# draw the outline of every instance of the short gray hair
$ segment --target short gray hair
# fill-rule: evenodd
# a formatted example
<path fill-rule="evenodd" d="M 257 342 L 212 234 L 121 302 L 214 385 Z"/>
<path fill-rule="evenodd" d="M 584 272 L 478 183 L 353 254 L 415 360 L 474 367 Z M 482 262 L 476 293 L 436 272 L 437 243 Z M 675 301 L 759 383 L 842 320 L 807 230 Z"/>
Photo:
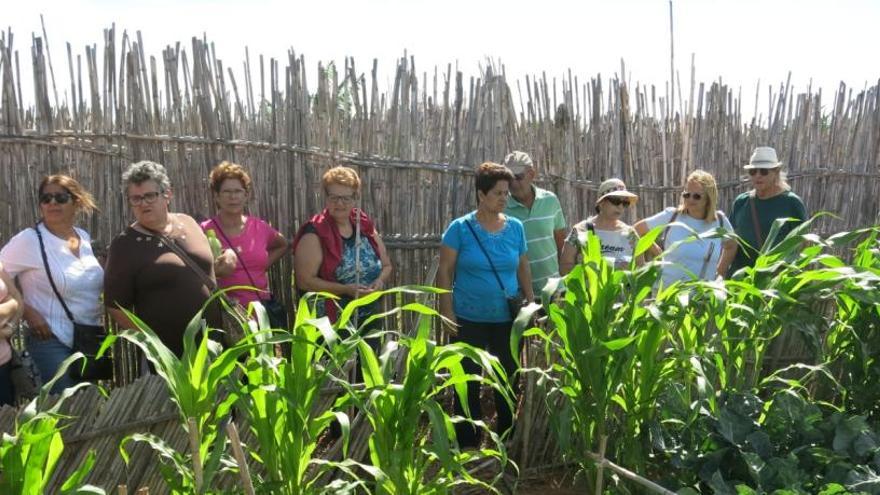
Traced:
<path fill-rule="evenodd" d="M 156 182 L 160 187 L 160 192 L 166 192 L 170 190 L 171 186 L 170 180 L 164 166 L 158 163 L 151 161 L 145 160 L 131 164 L 122 175 L 122 185 L 125 190 L 131 185 L 138 185 L 150 180 Z"/>

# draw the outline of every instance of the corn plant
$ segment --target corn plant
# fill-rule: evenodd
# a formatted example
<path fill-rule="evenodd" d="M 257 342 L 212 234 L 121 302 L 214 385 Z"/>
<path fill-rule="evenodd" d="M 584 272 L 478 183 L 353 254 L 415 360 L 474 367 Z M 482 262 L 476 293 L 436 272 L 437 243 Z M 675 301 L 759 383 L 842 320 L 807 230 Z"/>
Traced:
<path fill-rule="evenodd" d="M 290 359 L 275 357 L 267 348 L 253 347 L 243 367 L 246 381 L 239 389 L 239 403 L 256 441 L 251 453 L 264 469 L 258 484 L 263 490 L 281 494 L 301 494 L 349 491 L 363 485 L 353 469 L 359 465 L 350 460 L 336 463 L 315 459 L 314 454 L 322 435 L 335 420 L 340 426 L 344 446 L 343 453 L 347 453 L 350 427 L 348 415 L 333 407 L 325 411 L 317 408 L 324 389 L 333 383 L 346 383 L 339 378 L 344 364 L 354 352 L 359 338 L 340 339 L 338 332 L 326 317 L 316 317 L 315 304 L 321 304 L 312 293 L 300 298 L 295 320 L 289 334 L 281 339 L 292 343 Z M 330 468 L 338 468 L 349 475 L 349 481 L 336 480 L 329 486 L 323 485 L 321 476 Z M 264 338 L 256 333 L 257 342 L 264 342 Z M 359 305 L 364 301 L 356 300 L 352 304 Z M 341 318 L 337 325 L 345 324 Z M 369 467 L 359 466 L 369 472 Z M 261 327 L 268 323 L 261 320 Z"/>
<path fill-rule="evenodd" d="M 462 343 L 440 345 L 429 339 L 430 318 L 421 318 L 415 336 L 400 336 L 398 342 L 391 341 L 379 355 L 363 340 L 358 342 L 365 389 L 354 392 L 348 397 L 365 412 L 373 430 L 369 443 L 370 460 L 377 470 L 374 493 L 392 495 L 447 494 L 457 485 L 473 485 L 496 494 L 495 483 L 502 475 L 508 461 L 501 439 L 481 421 L 470 418 L 466 408 L 466 417 L 449 416 L 440 404 L 449 391 L 453 391 L 467 408 L 467 384 L 472 383 L 488 386 L 501 393 L 508 404 L 512 404 L 510 388 L 505 372 L 498 359 L 484 351 Z M 457 446 L 454 422 L 468 422 L 489 434 L 491 447 L 471 451 L 461 451 Z M 503 468 L 497 477 L 489 482 L 477 479 L 468 473 L 467 466 L 488 458 L 495 458 Z M 416 302 L 398 308 L 404 311 L 414 311 L 428 317 L 440 316 L 434 310 Z M 480 365 L 486 376 L 466 374 L 462 365 L 463 359 L 469 359 Z M 401 376 L 395 376 L 395 362 L 403 354 Z"/>
<path fill-rule="evenodd" d="M 555 363 L 547 369 L 530 369 L 525 371 L 537 373 L 550 390 L 547 403 L 558 429 L 560 446 L 588 474 L 594 462 L 589 453 L 602 450 L 606 438 L 613 432 L 621 433 L 608 456 L 613 458 L 618 451 L 632 465 L 643 466 L 647 431 L 644 427 L 654 416 L 656 399 L 666 382 L 671 379 L 672 361 L 665 357 L 664 349 L 668 334 L 662 315 L 662 306 L 648 300 L 659 278 L 660 264 L 651 262 L 637 269 L 633 264 L 630 270 L 615 270 L 602 256 L 598 237 L 589 232 L 583 253 L 583 261 L 564 279 L 565 293 L 557 303 L 546 306 L 551 324 L 549 332 L 538 328 L 524 329 L 528 318 L 518 318 L 515 323 L 511 346 L 513 352 L 522 336 L 537 336 L 544 344 L 547 362 Z M 663 229 L 651 231 L 637 243 L 634 258 L 646 252 Z"/>
<path fill-rule="evenodd" d="M 0 493 L 11 495 L 41 495 L 47 492 L 49 482 L 52 478 L 64 449 L 61 431 L 64 427 L 61 422 L 68 418 L 59 412 L 65 401 L 81 389 L 91 384 L 80 383 L 64 390 L 60 395 L 50 401 L 49 392 L 54 384 L 65 374 L 72 363 L 86 357 L 81 353 L 74 353 L 61 364 L 55 376 L 41 388 L 39 395 L 22 408 L 15 421 L 15 431 L 11 434 L 3 434 L 0 444 Z M 90 451 L 83 463 L 65 480 L 58 493 L 65 494 L 105 494 L 104 490 L 84 483 L 85 478 L 91 470 L 95 462 L 95 452 Z"/>
<path fill-rule="evenodd" d="M 120 444 L 120 451 L 124 461 L 129 462 L 127 446 L 131 441 L 148 443 L 159 457 L 163 478 L 172 493 L 187 494 L 215 493 L 218 474 L 237 463 L 226 453 L 227 439 L 224 428 L 229 419 L 231 408 L 238 398 L 235 388 L 228 386 L 239 357 L 253 346 L 246 341 L 239 345 L 223 350 L 220 343 L 210 339 L 211 329 L 205 326 L 202 318 L 203 310 L 220 295 L 214 295 L 188 324 L 183 337 L 183 352 L 180 358 L 170 351 L 150 328 L 132 312 L 122 309 L 137 328 L 108 336 L 99 352 L 99 357 L 112 345 L 116 338 L 122 338 L 138 346 L 155 368 L 155 372 L 163 378 L 171 399 L 178 408 L 180 424 L 190 438 L 190 453 L 186 455 L 173 449 L 162 439 L 154 435 L 137 433 L 125 437 Z"/>

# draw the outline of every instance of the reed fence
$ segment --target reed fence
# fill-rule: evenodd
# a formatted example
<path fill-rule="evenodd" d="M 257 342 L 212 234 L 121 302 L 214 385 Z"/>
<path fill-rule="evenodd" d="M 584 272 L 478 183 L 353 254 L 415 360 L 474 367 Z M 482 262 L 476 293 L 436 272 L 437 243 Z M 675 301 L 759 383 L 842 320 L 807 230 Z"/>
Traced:
<path fill-rule="evenodd" d="M 793 188 L 804 200 L 810 212 L 827 211 L 837 215 L 820 218 L 815 228 L 825 233 L 875 224 L 880 218 L 880 83 L 855 90 L 843 84 L 830 96 L 812 88 L 797 92 L 789 82 L 755 88 L 756 96 L 766 91 L 767 108 L 743 109 L 742 89 L 721 80 L 697 83 L 693 63 L 686 84 L 632 84 L 623 61 L 617 74 L 538 76 L 509 81 L 503 65 L 488 63 L 474 76 L 452 67 L 417 68 L 414 55 L 398 58 L 391 88 L 382 87 L 376 59 L 365 70 L 353 61 L 307 63 L 305 56 L 290 49 L 285 59 L 253 57 L 245 46 L 244 61 L 232 67 L 216 56 L 214 44 L 203 37 L 167 45 L 158 57 L 145 52 L 141 32 L 120 34 L 115 26 L 105 29 L 101 40 L 80 52 L 67 43 L 67 68 L 52 69 L 45 34 L 31 37 L 29 60 L 34 82 L 33 104 L 23 104 L 20 53 L 11 29 L 0 34 L 0 224 L 0 243 L 37 220 L 36 185 L 44 174 L 61 172 L 73 175 L 95 195 L 101 213 L 82 220 L 98 251 L 132 220 L 120 188 L 120 175 L 129 163 L 147 158 L 165 164 L 172 178 L 174 210 L 205 217 L 213 212 L 206 177 L 217 162 L 230 159 L 249 168 L 256 191 L 249 209 L 289 236 L 322 206 L 320 174 L 335 163 L 356 167 L 363 181 L 362 207 L 376 220 L 394 261 L 394 284 L 423 282 L 435 256 L 440 237 L 448 221 L 474 208 L 473 167 L 486 160 L 499 161 L 514 148 L 530 153 L 538 167 L 540 185 L 558 194 L 569 225 L 590 215 L 600 181 L 621 176 L 641 198 L 628 220 L 640 219 L 676 202 L 684 177 L 695 168 L 707 169 L 718 178 L 721 209 L 748 187 L 741 169 L 755 145 L 774 145 L 784 163 Z M 112 391 L 109 399 L 81 413 L 95 428 L 144 421 L 161 430 L 167 409 L 143 398 L 162 393 L 154 380 Z M 541 411 L 528 409 L 522 417 L 532 433 L 513 442 L 525 467 L 553 461 L 556 455 Z M 156 468 L 122 468 L 113 440 L 104 440 L 113 453 L 92 477 L 124 473 L 129 487 L 153 484 Z M 291 273 L 289 257 L 271 272 L 271 285 L 284 301 L 291 302 Z M 115 403 L 159 408 L 117 415 Z M 7 431 L 9 410 L 0 411 L 0 430 Z M 97 435 L 79 441 L 92 445 Z M 64 432 L 77 438 L 77 427 Z M 526 398 L 535 384 L 526 384 Z"/>

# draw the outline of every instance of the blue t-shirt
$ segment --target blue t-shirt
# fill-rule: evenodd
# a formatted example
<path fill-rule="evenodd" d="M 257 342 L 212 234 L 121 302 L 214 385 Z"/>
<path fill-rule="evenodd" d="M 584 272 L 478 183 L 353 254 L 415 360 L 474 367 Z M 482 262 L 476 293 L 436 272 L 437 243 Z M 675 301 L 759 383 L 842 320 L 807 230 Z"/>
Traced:
<path fill-rule="evenodd" d="M 520 257 L 526 253 L 527 249 L 523 225 L 518 219 L 508 216 L 503 228 L 496 232 L 491 233 L 485 230 L 475 218 L 475 211 L 451 222 L 442 238 L 443 245 L 455 250 L 457 254 L 453 287 L 453 307 L 456 317 L 471 321 L 499 323 L 511 321 L 507 304 L 506 297 L 516 295 L 519 291 L 517 272 Z M 492 270 L 491 265 L 465 222 L 469 222 L 492 261 L 508 294 L 503 292 Z"/>

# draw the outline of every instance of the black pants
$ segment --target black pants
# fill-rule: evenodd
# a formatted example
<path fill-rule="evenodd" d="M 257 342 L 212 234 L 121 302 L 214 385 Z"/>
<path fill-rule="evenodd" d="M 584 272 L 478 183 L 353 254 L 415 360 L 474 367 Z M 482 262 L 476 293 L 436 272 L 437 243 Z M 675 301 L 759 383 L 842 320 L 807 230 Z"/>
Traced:
<path fill-rule="evenodd" d="M 507 374 L 514 393 L 514 406 L 518 396 L 518 377 L 514 374 L 518 368 L 510 350 L 510 339 L 512 322 L 498 323 L 474 322 L 458 318 L 458 335 L 453 338 L 452 342 L 463 342 L 484 350 L 497 357 Z M 513 412 L 501 394 L 495 391 L 495 404 L 497 412 L 496 432 L 503 434 L 513 426 Z M 479 443 L 479 430 L 467 423 L 456 423 L 455 428 L 460 447 L 476 447 Z M 483 419 L 480 397 L 480 386 L 472 382 L 467 385 L 468 406 L 474 420 Z M 469 374 L 480 374 L 481 366 L 466 358 L 462 363 L 465 372 Z M 464 411 L 457 394 L 454 394 L 454 410 L 456 415 L 463 415 Z"/>

